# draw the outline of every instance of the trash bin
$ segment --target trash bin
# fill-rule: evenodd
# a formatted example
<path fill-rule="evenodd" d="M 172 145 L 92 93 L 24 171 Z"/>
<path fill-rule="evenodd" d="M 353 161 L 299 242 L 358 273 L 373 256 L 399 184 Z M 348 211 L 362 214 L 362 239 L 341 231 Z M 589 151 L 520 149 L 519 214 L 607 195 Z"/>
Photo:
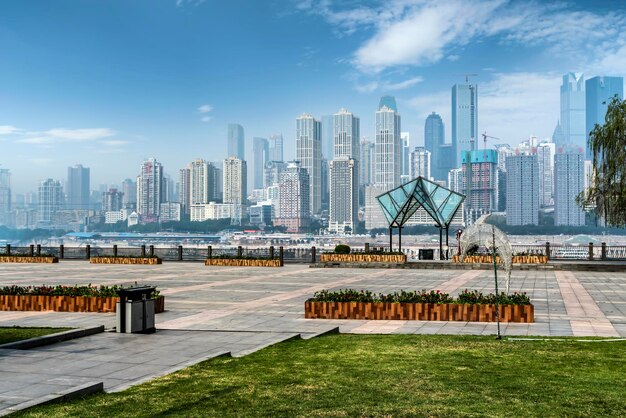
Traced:
<path fill-rule="evenodd" d="M 150 298 L 156 287 L 143 286 L 145 287 L 136 287 L 119 290 L 117 292 L 119 299 L 116 305 L 117 332 L 122 333 L 148 333 L 155 332 L 155 300 Z"/>
<path fill-rule="evenodd" d="M 434 250 L 432 249 L 419 249 L 418 254 L 418 259 L 421 260 L 434 260 Z"/>

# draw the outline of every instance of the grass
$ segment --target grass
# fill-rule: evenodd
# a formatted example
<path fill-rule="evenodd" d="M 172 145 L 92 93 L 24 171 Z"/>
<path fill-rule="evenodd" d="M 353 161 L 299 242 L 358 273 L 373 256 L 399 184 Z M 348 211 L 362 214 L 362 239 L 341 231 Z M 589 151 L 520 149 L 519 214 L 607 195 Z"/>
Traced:
<path fill-rule="evenodd" d="M 624 394 L 624 377 L 626 373 L 626 342 L 531 341 L 495 341 L 493 337 L 392 335 L 388 336 L 335 335 L 304 341 L 297 340 L 279 344 L 241 358 L 216 358 L 118 393 L 93 395 L 73 402 L 45 406 L 26 411 L 18 415 L 32 417 L 71 416 L 91 417 L 112 416 L 139 417 L 157 416 L 238 417 L 242 416 L 333 417 L 358 416 L 618 416 L 626 416 L 626 398 Z"/>
<path fill-rule="evenodd" d="M 27 339 L 46 335 L 60 332 L 68 330 L 70 328 L 35 328 L 13 327 L 0 327 L 0 344 L 4 344 Z"/>

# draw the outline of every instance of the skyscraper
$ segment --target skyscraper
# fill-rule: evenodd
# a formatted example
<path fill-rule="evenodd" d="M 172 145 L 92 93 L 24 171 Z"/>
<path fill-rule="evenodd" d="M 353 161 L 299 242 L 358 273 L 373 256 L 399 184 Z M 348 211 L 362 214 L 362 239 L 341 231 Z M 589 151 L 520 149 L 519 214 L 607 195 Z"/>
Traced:
<path fill-rule="evenodd" d="M 534 155 L 517 155 L 506 157 L 506 164 L 507 173 L 506 184 L 506 203 L 507 225 L 538 225 L 539 197 L 539 175 L 537 155 Z"/>
<path fill-rule="evenodd" d="M 358 220 L 358 165 L 355 159 L 344 156 L 339 156 L 332 160 L 329 167 L 330 185 L 330 191 L 329 230 L 336 232 L 347 232 L 349 227 L 349 232 L 354 232 L 356 228 Z"/>
<path fill-rule="evenodd" d="M 189 216 L 191 208 L 191 169 L 189 166 L 179 170 L 179 175 L 178 179 L 177 188 L 178 201 L 181 205 L 181 212 Z"/>
<path fill-rule="evenodd" d="M 466 197 L 464 204 L 465 212 L 465 217 L 469 222 L 473 222 L 483 215 L 497 210 L 498 204 L 498 155 L 496 150 L 476 150 L 463 153 L 462 164 L 463 175 L 462 180 L 462 192 Z"/>
<path fill-rule="evenodd" d="M 402 169 L 402 144 L 400 136 L 401 130 L 401 118 L 397 111 L 394 97 L 384 96 L 380 102 L 380 106 L 376 113 L 375 122 L 375 158 L 376 162 L 375 173 L 375 184 L 385 191 L 390 190 L 400 185 Z"/>
<path fill-rule="evenodd" d="M 223 161 L 223 179 L 224 203 L 242 206 L 246 204 L 247 200 L 247 162 L 231 157 Z"/>
<path fill-rule="evenodd" d="M 563 135 L 563 143 L 555 142 L 557 149 L 561 146 L 566 144 L 577 147 L 585 147 L 586 136 L 585 129 L 585 92 L 584 75 L 571 72 L 563 76 L 563 83 L 560 88 L 560 109 L 561 117 L 560 122 Z"/>
<path fill-rule="evenodd" d="M 44 225 L 49 226 L 53 222 L 55 213 L 61 209 L 63 200 L 63 193 L 61 183 L 50 178 L 41 182 L 38 188 L 38 221 Z"/>
<path fill-rule="evenodd" d="M 410 153 L 411 155 L 410 146 L 410 132 L 401 132 L 402 150 L 402 161 L 401 182 L 404 183 L 409 181 L 410 167 Z"/>
<path fill-rule="evenodd" d="M 311 214 L 317 214 L 321 209 L 321 123 L 308 114 L 304 114 L 296 119 L 296 158 L 309 175 L 310 197 L 309 201 Z"/>
<path fill-rule="evenodd" d="M 476 85 L 466 84 L 455 84 L 452 88 L 452 147 L 455 153 L 456 159 L 456 167 L 461 167 L 462 153 L 476 148 L 476 142 L 478 139 L 478 94 Z"/>
<path fill-rule="evenodd" d="M 67 188 L 67 197 L 66 208 L 74 210 L 89 210 L 90 182 L 90 169 L 79 164 L 73 167 L 68 167 Z"/>
<path fill-rule="evenodd" d="M 241 160 L 245 160 L 245 146 L 244 129 L 241 125 L 237 124 L 228 124 L 228 157 L 233 157 Z"/>
<path fill-rule="evenodd" d="M 436 180 L 445 180 L 449 169 L 443 166 L 441 161 L 442 157 L 440 148 L 445 142 L 445 131 L 443 121 L 440 115 L 434 112 L 433 112 L 425 119 L 424 132 L 424 148 L 431 153 L 431 175 Z M 451 158 L 451 156 L 447 156 L 447 160 Z M 457 163 L 455 159 L 454 164 Z"/>
<path fill-rule="evenodd" d="M 215 168 L 213 164 L 202 159 L 195 159 L 189 166 L 189 206 L 200 204 L 205 204 L 215 200 Z"/>
<path fill-rule="evenodd" d="M 270 136 L 269 141 L 269 152 L 268 161 L 277 161 L 284 162 L 283 155 L 283 138 L 282 134 L 276 134 Z"/>
<path fill-rule="evenodd" d="M 553 184 L 554 174 L 554 165 L 555 145 L 550 142 L 545 142 L 538 145 L 537 150 L 539 173 L 539 191 L 540 199 L 539 203 L 541 207 L 550 206 L 553 204 L 554 182 Z"/>
<path fill-rule="evenodd" d="M 430 152 L 423 147 L 415 147 L 414 151 L 410 155 L 410 168 L 409 177 L 413 179 L 420 176 L 430 180 L 432 171 L 431 170 L 432 157 Z"/>
<path fill-rule="evenodd" d="M 110 188 L 107 192 L 103 193 L 102 198 L 102 212 L 113 212 L 120 211 L 123 206 L 123 193 L 119 191 L 115 188 Z"/>
<path fill-rule="evenodd" d="M 322 157 L 330 161 L 334 158 L 334 149 L 335 145 L 334 140 L 334 115 L 326 115 L 322 117 Z"/>
<path fill-rule="evenodd" d="M 11 223 L 9 221 L 11 209 L 11 175 L 9 169 L 0 169 L 0 225 L 7 225 Z"/>
<path fill-rule="evenodd" d="M 585 84 L 586 110 L 586 139 L 589 140 L 589 134 L 594 128 L 596 124 L 601 125 L 605 124 L 605 118 L 609 102 L 614 97 L 623 98 L 624 90 L 624 83 L 622 77 L 597 76 L 587 80 Z M 591 152 L 587 146 L 586 156 L 588 160 L 592 158 Z"/>
<path fill-rule="evenodd" d="M 360 152 L 360 119 L 343 107 L 338 113 L 334 114 L 333 125 L 334 129 L 333 133 L 334 149 L 334 158 L 341 157 L 346 157 L 358 160 Z"/>
<path fill-rule="evenodd" d="M 269 145 L 268 140 L 264 138 L 254 137 L 253 140 L 253 147 L 254 179 L 254 189 L 263 189 L 264 169 L 269 157 Z"/>
<path fill-rule="evenodd" d="M 583 210 L 576 202 L 576 198 L 584 189 L 585 173 L 583 148 L 569 148 L 558 153 L 554 157 L 554 178 L 555 192 L 554 196 L 555 210 L 555 225 L 585 226 L 585 215 Z"/>
<path fill-rule="evenodd" d="M 281 225 L 286 227 L 288 232 L 305 232 L 310 225 L 310 204 L 309 199 L 311 195 L 309 188 L 309 181 L 310 177 L 306 170 L 301 167 L 299 162 L 289 162 L 285 170 L 280 174 L 278 207 L 276 213 L 276 217 L 274 221 L 274 225 Z"/>
<path fill-rule="evenodd" d="M 365 139 L 361 141 L 361 146 L 359 163 L 360 169 L 360 184 L 363 186 L 369 185 L 374 182 L 375 156 L 375 148 L 374 144 L 370 141 Z"/>
<path fill-rule="evenodd" d="M 156 221 L 160 211 L 160 203 L 164 203 L 166 199 L 164 183 L 163 166 L 155 158 L 151 158 L 143 162 L 140 174 L 137 178 L 137 212 L 149 221 Z"/>
<path fill-rule="evenodd" d="M 131 179 L 125 179 L 122 183 L 123 203 L 123 207 L 130 209 L 135 209 L 137 205 L 137 186 L 136 182 Z"/>

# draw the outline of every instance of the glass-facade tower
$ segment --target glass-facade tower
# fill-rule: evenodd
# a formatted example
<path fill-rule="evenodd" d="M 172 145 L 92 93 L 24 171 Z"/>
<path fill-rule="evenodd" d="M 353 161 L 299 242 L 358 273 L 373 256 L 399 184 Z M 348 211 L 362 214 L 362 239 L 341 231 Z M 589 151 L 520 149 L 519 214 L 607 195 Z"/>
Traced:
<path fill-rule="evenodd" d="M 610 101 L 613 97 L 617 97 L 621 100 L 623 97 L 624 83 L 622 77 L 616 77 L 598 76 L 587 80 L 585 84 L 585 90 L 586 134 L 586 139 L 589 140 L 589 134 L 594 128 L 596 124 L 601 125 L 605 124 L 605 118 L 608 105 Z M 591 153 L 587 146 L 587 159 L 591 159 Z"/>
<path fill-rule="evenodd" d="M 454 151 L 456 159 L 456 167 L 461 167 L 462 153 L 475 149 L 478 138 L 478 94 L 476 85 L 466 84 L 455 84 L 452 88 L 452 148 Z"/>

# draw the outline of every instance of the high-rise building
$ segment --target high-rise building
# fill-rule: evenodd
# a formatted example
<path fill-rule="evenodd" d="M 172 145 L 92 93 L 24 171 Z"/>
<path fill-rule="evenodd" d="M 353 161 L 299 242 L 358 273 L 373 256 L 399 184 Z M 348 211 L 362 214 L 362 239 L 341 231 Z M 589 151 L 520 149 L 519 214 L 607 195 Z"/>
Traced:
<path fill-rule="evenodd" d="M 67 188 L 67 198 L 66 205 L 67 209 L 78 210 L 89 210 L 90 182 L 90 169 L 79 164 L 72 167 L 68 167 Z"/>
<path fill-rule="evenodd" d="M 495 144 L 494 147 L 497 152 L 498 156 L 498 168 L 502 171 L 506 171 L 506 157 L 510 156 L 514 154 L 514 152 L 509 144 Z"/>
<path fill-rule="evenodd" d="M 264 174 L 264 188 L 267 188 L 279 183 L 280 179 L 280 175 L 284 170 L 286 168 L 287 164 L 281 161 L 268 161 L 265 167 Z"/>
<path fill-rule="evenodd" d="M 233 204 L 236 206 L 242 206 L 247 204 L 247 165 L 245 161 L 231 157 L 223 161 L 223 188 L 224 192 L 223 203 L 228 204 Z"/>
<path fill-rule="evenodd" d="M 50 179 L 41 182 L 38 188 L 38 220 L 40 223 L 48 225 L 52 223 L 55 215 L 62 208 L 63 200 L 63 192 L 61 182 Z"/>
<path fill-rule="evenodd" d="M 123 207 L 130 209 L 135 209 L 137 205 L 137 186 L 136 182 L 131 179 L 125 179 L 122 183 L 123 203 Z"/>
<path fill-rule="evenodd" d="M 253 140 L 253 147 L 254 179 L 254 189 L 262 189 L 264 185 L 264 169 L 269 157 L 269 144 L 268 140 L 264 138 L 254 137 Z"/>
<path fill-rule="evenodd" d="M 506 201 L 507 225 L 538 225 L 539 199 L 539 171 L 537 155 L 533 155 L 517 155 L 506 157 L 506 164 L 507 171 L 506 182 Z"/>
<path fill-rule="evenodd" d="M 431 154 L 431 175 L 436 180 L 445 180 L 448 172 L 442 164 L 441 151 L 440 147 L 445 144 L 445 131 L 443 121 L 440 115 L 434 112 L 432 112 L 426 119 L 424 127 L 424 148 Z M 450 159 L 449 155 L 445 158 Z"/>
<path fill-rule="evenodd" d="M 375 159 L 375 144 L 365 139 L 361 141 L 360 157 L 359 161 L 360 171 L 360 184 L 363 186 L 367 185 L 371 185 L 374 181 Z"/>
<path fill-rule="evenodd" d="M 464 202 L 465 214 L 465 219 L 469 222 L 473 222 L 481 216 L 497 210 L 498 206 L 498 156 L 497 151 L 486 149 L 484 150 L 476 150 L 463 153 L 462 164 L 463 179 L 462 180 L 462 192 L 466 197 Z"/>
<path fill-rule="evenodd" d="M 585 90 L 584 75 L 570 72 L 563 76 L 563 83 L 560 88 L 560 111 L 561 117 L 560 122 L 563 135 L 563 142 L 555 142 L 557 149 L 565 144 L 577 147 L 585 147 L 586 136 L 585 129 Z"/>
<path fill-rule="evenodd" d="M 410 155 L 410 166 L 409 177 L 413 179 L 420 176 L 430 180 L 432 171 L 431 169 L 432 159 L 431 153 L 423 147 L 415 147 L 414 151 Z"/>
<path fill-rule="evenodd" d="M 11 192 L 11 175 L 9 169 L 0 169 L 0 225 L 6 225 L 10 224 L 10 217 L 12 197 Z"/>
<path fill-rule="evenodd" d="M 329 230 L 336 232 L 354 232 L 358 222 L 358 200 L 359 196 L 358 183 L 358 165 L 355 159 L 343 155 L 332 160 L 329 165 L 330 191 Z"/>
<path fill-rule="evenodd" d="M 622 77 L 597 76 L 587 80 L 585 84 L 585 91 L 586 103 L 585 107 L 586 117 L 586 139 L 589 140 L 589 134 L 594 128 L 596 124 L 601 125 L 605 124 L 605 118 L 609 102 L 614 96 L 622 100 L 624 93 L 624 82 Z M 591 159 L 592 157 L 590 149 L 587 146 L 586 158 Z"/>
<path fill-rule="evenodd" d="M 385 229 L 389 227 L 389 225 L 383 213 L 379 203 L 376 197 L 388 191 L 377 185 L 365 186 L 364 194 L 365 192 L 365 226 L 366 230 L 369 230 L 381 228 Z"/>
<path fill-rule="evenodd" d="M 330 186 L 329 161 L 322 157 L 321 172 L 321 208 L 322 212 L 328 212 L 330 203 Z"/>
<path fill-rule="evenodd" d="M 384 96 L 380 102 L 380 106 L 376 113 L 375 122 L 375 133 L 376 137 L 375 144 L 375 184 L 385 191 L 390 190 L 400 185 L 402 169 L 402 142 L 400 137 L 401 129 L 401 118 L 397 111 L 395 100 L 390 96 Z"/>
<path fill-rule="evenodd" d="M 309 201 L 311 214 L 317 214 L 321 209 L 321 123 L 308 114 L 304 114 L 296 119 L 296 158 L 309 175 L 310 198 Z"/>
<path fill-rule="evenodd" d="M 329 161 L 334 158 L 334 149 L 335 145 L 334 140 L 334 134 L 335 130 L 334 125 L 334 115 L 326 115 L 322 117 L 321 125 L 322 123 L 322 157 Z"/>
<path fill-rule="evenodd" d="M 181 205 L 181 211 L 183 214 L 190 215 L 191 199 L 191 169 L 189 166 L 179 170 L 179 176 L 177 184 L 177 189 L 178 201 Z"/>
<path fill-rule="evenodd" d="M 449 143 L 446 143 L 439 146 L 438 152 L 439 154 L 438 158 L 439 162 L 439 169 L 442 173 L 447 173 L 451 170 L 458 168 L 456 159 L 453 144 Z M 436 181 L 441 181 L 446 179 L 447 175 L 446 174 L 443 179 Z M 431 161 L 432 163 L 432 156 Z"/>
<path fill-rule="evenodd" d="M 213 164 L 202 159 L 195 159 L 189 166 L 189 206 L 208 203 L 215 200 L 215 167 Z"/>
<path fill-rule="evenodd" d="M 451 127 L 452 133 L 452 147 L 456 155 L 456 167 L 460 167 L 462 162 L 462 156 L 464 152 L 477 149 L 476 145 L 478 138 L 478 94 L 476 85 L 466 84 L 455 84 L 452 88 L 452 123 Z"/>
<path fill-rule="evenodd" d="M 120 211 L 123 207 L 123 192 L 118 191 L 116 188 L 110 188 L 107 192 L 103 193 L 102 198 L 102 212 L 109 212 Z"/>
<path fill-rule="evenodd" d="M 449 189 L 458 193 L 463 193 L 463 168 L 456 168 L 458 169 L 453 169 L 449 171 L 448 176 L 447 186 Z"/>
<path fill-rule="evenodd" d="M 288 232 L 305 232 L 310 225 L 310 198 L 309 183 L 310 177 L 307 171 L 301 167 L 299 162 L 295 161 L 289 163 L 280 176 L 278 207 L 276 213 L 276 217 L 274 221 L 275 226 L 280 225 L 285 226 Z"/>
<path fill-rule="evenodd" d="M 137 213 L 148 221 L 156 221 L 160 211 L 160 203 L 164 203 L 166 199 L 164 180 L 163 166 L 155 158 L 151 158 L 143 162 L 140 174 L 137 178 Z"/>
<path fill-rule="evenodd" d="M 275 134 L 270 136 L 269 141 L 269 150 L 268 161 L 275 161 L 282 162 L 284 161 L 283 156 L 283 138 L 282 134 Z"/>
<path fill-rule="evenodd" d="M 554 181 L 555 191 L 554 195 L 555 211 L 555 225 L 585 226 L 585 214 L 581 207 L 576 203 L 576 198 L 584 189 L 585 177 L 584 156 L 582 148 L 569 148 L 558 153 L 554 157 Z"/>
<path fill-rule="evenodd" d="M 241 160 L 245 160 L 245 145 L 244 128 L 239 124 L 228 124 L 228 157 L 233 157 Z"/>
<path fill-rule="evenodd" d="M 410 172 L 411 168 L 410 163 L 410 153 L 411 155 L 410 146 L 410 132 L 401 132 L 402 150 L 402 162 L 401 179 L 401 183 L 406 183 L 409 179 Z"/>
<path fill-rule="evenodd" d="M 543 142 L 537 146 L 537 152 L 539 171 L 539 193 L 540 199 L 539 203 L 541 207 L 552 206 L 554 202 L 553 197 L 554 189 L 554 185 L 553 181 L 554 177 L 554 166 L 555 144 L 550 142 Z"/>
<path fill-rule="evenodd" d="M 334 158 L 343 157 L 354 158 L 352 159 L 358 160 L 360 156 L 360 119 L 343 107 L 338 113 L 334 114 L 334 118 L 333 125 L 334 129 L 333 133 L 334 147 Z"/>

